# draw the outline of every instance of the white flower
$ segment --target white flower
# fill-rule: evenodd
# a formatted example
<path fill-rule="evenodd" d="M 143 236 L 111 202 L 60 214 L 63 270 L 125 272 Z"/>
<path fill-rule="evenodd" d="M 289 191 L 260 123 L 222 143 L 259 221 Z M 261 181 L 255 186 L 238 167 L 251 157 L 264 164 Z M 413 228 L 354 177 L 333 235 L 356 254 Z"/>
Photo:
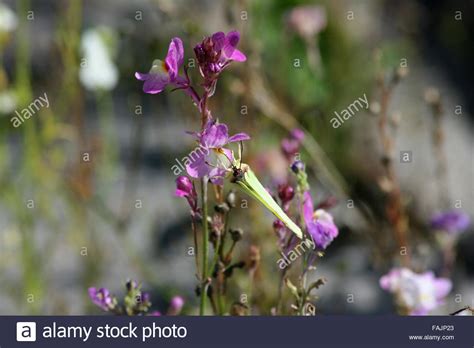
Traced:
<path fill-rule="evenodd" d="M 17 105 L 17 98 L 15 94 L 11 91 L 7 90 L 0 92 L 0 113 L 7 114 L 9 114 L 14 111 Z"/>
<path fill-rule="evenodd" d="M 86 89 L 91 90 L 110 90 L 114 88 L 118 81 L 118 70 L 112 59 L 111 51 L 114 49 L 106 45 L 114 42 L 108 42 L 113 40 L 113 34 L 108 28 L 100 28 L 98 29 L 89 29 L 83 34 L 81 42 L 81 47 L 83 51 L 85 60 L 81 64 L 79 74 L 80 80 Z M 108 37 L 112 40 L 107 41 Z"/>
<path fill-rule="evenodd" d="M 17 17 L 13 11 L 8 7 L 2 3 L 0 3 L 0 32 L 8 32 L 6 33 L 13 31 L 17 26 L 18 22 Z"/>

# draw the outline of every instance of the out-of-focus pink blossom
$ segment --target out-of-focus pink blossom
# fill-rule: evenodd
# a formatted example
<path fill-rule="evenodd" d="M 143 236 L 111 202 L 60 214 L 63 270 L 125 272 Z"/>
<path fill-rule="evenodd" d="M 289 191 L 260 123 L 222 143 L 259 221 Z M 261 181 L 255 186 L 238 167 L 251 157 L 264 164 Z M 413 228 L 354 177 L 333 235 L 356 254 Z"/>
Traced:
<path fill-rule="evenodd" d="M 425 315 L 439 306 L 444 300 L 451 290 L 452 284 L 450 280 L 446 278 L 436 278 L 433 272 L 429 271 L 424 273 L 418 274 L 406 268 L 394 268 L 380 279 L 380 286 L 384 289 L 394 294 L 399 305 L 405 309 L 412 315 Z"/>
<path fill-rule="evenodd" d="M 291 10 L 288 17 L 288 22 L 289 26 L 301 36 L 305 38 L 310 38 L 318 34 L 327 27 L 327 23 L 326 12 L 324 7 L 316 5 L 304 5 L 302 6 L 298 6 Z"/>

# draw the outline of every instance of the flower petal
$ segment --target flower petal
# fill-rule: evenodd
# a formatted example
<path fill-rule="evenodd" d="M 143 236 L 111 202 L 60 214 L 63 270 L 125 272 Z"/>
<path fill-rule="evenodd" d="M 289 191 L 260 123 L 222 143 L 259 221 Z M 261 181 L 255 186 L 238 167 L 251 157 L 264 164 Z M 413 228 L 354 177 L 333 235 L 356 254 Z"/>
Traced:
<path fill-rule="evenodd" d="M 452 288 L 452 283 L 449 279 L 443 278 L 439 278 L 434 280 L 434 282 L 436 297 L 439 300 L 444 298 L 448 295 Z"/>
<path fill-rule="evenodd" d="M 212 168 L 209 174 L 210 181 L 215 185 L 223 185 L 223 180 L 227 172 L 224 169 L 220 168 Z"/>
<path fill-rule="evenodd" d="M 237 46 L 240 39 L 240 35 L 239 32 L 234 30 L 235 31 L 230 31 L 226 36 L 226 47 L 224 47 L 224 49 L 229 48 L 235 49 Z"/>
<path fill-rule="evenodd" d="M 169 77 L 167 74 L 157 73 L 155 74 L 149 74 L 148 78 L 146 79 L 143 88 L 144 93 L 155 94 L 162 92 L 164 89 L 169 83 Z"/>
<path fill-rule="evenodd" d="M 227 167 L 225 168 L 229 168 L 231 167 L 234 160 L 234 158 L 233 151 L 229 149 L 225 148 L 220 148 L 220 150 L 223 154 L 219 157 L 221 157 L 221 161 Z M 225 158 L 222 159 L 222 156 L 223 157 Z"/>
<path fill-rule="evenodd" d="M 232 31 L 227 34 L 227 35 L 225 39 L 225 44 L 222 50 L 225 57 L 228 59 L 242 62 L 246 60 L 246 56 L 240 51 L 236 48 L 240 39 L 240 34 L 236 31 Z"/>
<path fill-rule="evenodd" d="M 249 140 L 250 140 L 250 136 L 245 133 L 239 133 L 230 137 L 227 142 L 229 143 L 242 141 Z"/>
<path fill-rule="evenodd" d="M 189 163 L 186 167 L 186 172 L 187 170 L 188 175 L 194 178 L 201 178 L 205 176 L 208 176 L 211 169 L 211 168 L 206 162 L 206 158 L 203 153 L 198 153 L 194 160 Z"/>
<path fill-rule="evenodd" d="M 169 71 L 170 80 L 173 81 L 177 78 L 179 71 L 180 66 L 183 64 L 184 56 L 184 51 L 183 44 L 181 39 L 175 36 L 170 43 L 167 55 L 165 59 L 166 64 Z"/>
<path fill-rule="evenodd" d="M 213 123 L 210 126 L 208 122 L 208 127 L 204 131 L 201 137 L 201 144 L 208 148 L 219 148 L 223 146 L 227 143 L 228 137 L 228 130 L 227 125 L 223 124 L 219 124 Z"/>
<path fill-rule="evenodd" d="M 333 240 L 337 235 L 338 231 L 334 224 L 328 223 L 324 221 L 320 221 L 316 220 L 315 222 L 311 222 L 308 226 L 308 231 L 312 237 L 314 242 L 319 249 L 326 249 Z"/>
<path fill-rule="evenodd" d="M 313 204 L 311 194 L 307 191 L 304 193 L 303 210 L 304 219 L 307 225 L 312 222 L 313 218 L 314 207 Z"/>
<path fill-rule="evenodd" d="M 232 53 L 229 58 L 230 59 L 234 61 L 242 62 L 246 61 L 247 58 L 244 53 L 237 49 L 235 49 Z"/>
<path fill-rule="evenodd" d="M 217 52 L 219 51 L 225 46 L 226 42 L 226 37 L 225 33 L 221 32 L 217 32 L 213 34 L 211 38 L 213 45 L 213 50 Z"/>
<path fill-rule="evenodd" d="M 135 78 L 141 81 L 144 81 L 148 79 L 150 74 L 146 73 L 135 72 Z"/>

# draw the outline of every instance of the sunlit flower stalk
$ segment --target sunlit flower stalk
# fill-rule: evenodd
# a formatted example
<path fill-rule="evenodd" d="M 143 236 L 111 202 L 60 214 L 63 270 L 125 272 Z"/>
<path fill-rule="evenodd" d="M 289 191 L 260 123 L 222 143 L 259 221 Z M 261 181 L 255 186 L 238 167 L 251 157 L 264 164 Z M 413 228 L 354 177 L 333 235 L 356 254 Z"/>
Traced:
<path fill-rule="evenodd" d="M 199 218 L 202 224 L 201 261 L 200 287 L 199 291 L 200 299 L 200 315 L 205 314 L 207 298 L 211 297 L 211 304 L 215 311 L 223 312 L 222 298 L 219 302 L 219 310 L 214 302 L 210 289 L 213 269 L 209 267 L 209 243 L 210 239 L 209 226 L 208 195 L 208 184 L 209 180 L 214 185 L 223 185 L 223 179 L 227 172 L 222 162 L 229 164 L 233 163 L 233 153 L 224 146 L 231 142 L 245 140 L 249 137 L 242 133 L 232 137 L 228 136 L 226 125 L 213 120 L 211 112 L 208 106 L 208 99 L 214 94 L 217 82 L 221 72 L 233 61 L 246 61 L 245 55 L 236 48 L 240 38 L 239 32 L 232 31 L 227 34 L 218 32 L 206 38 L 194 47 L 194 52 L 198 61 L 199 71 L 203 80 L 201 86 L 203 90 L 201 96 L 193 85 L 189 76 L 187 67 L 184 67 L 184 74 L 179 74 L 184 61 L 184 48 L 181 38 L 172 38 L 166 57 L 163 61 L 158 59 L 154 60 L 149 73 L 136 73 L 134 77 L 144 82 L 143 89 L 145 93 L 154 94 L 160 93 L 169 85 L 173 86 L 175 90 L 182 90 L 189 96 L 197 107 L 201 117 L 201 131 L 193 133 L 196 137 L 202 149 L 206 149 L 206 155 L 201 156 L 187 167 L 188 176 L 201 179 L 200 200 L 200 207 L 198 207 L 198 196 L 191 181 L 186 177 L 178 177 L 176 195 L 186 198 L 191 208 L 192 222 L 196 253 L 196 266 L 199 267 L 196 236 L 197 232 L 196 223 Z M 215 256 L 211 266 L 216 268 L 219 263 L 230 259 L 234 245 L 224 257 L 224 242 L 225 232 L 218 228 L 218 234 L 215 241 Z M 225 215 L 225 230 L 229 216 Z M 215 216 L 217 222 L 223 217 Z M 218 297 L 222 294 L 218 288 Z"/>
<path fill-rule="evenodd" d="M 301 268 L 297 282 L 293 282 L 286 276 L 288 268 L 293 264 L 288 265 L 281 270 L 278 292 L 277 304 L 273 314 L 281 314 L 281 305 L 282 293 L 285 285 L 290 291 L 295 301 L 292 305 L 293 310 L 299 315 L 315 314 L 315 308 L 311 301 L 315 298 L 311 292 L 325 283 L 325 279 L 318 279 L 311 284 L 307 284 L 308 271 L 313 270 L 317 258 L 322 256 L 324 251 L 338 234 L 338 230 L 331 215 L 323 209 L 322 204 L 318 205 L 316 209 L 314 207 L 304 163 L 300 159 L 300 148 L 303 140 L 304 134 L 300 129 L 293 129 L 288 138 L 283 139 L 281 143 L 281 150 L 291 170 L 285 183 L 280 185 L 278 191 L 278 197 L 285 212 L 294 218 L 305 233 L 302 240 L 312 245 L 311 249 L 299 256 Z M 282 255 L 289 255 L 302 242 L 291 233 L 280 220 L 276 220 L 273 226 L 278 239 L 278 246 Z M 293 212 L 291 208 L 292 205 L 296 207 Z M 331 207 L 330 203 L 324 206 Z M 308 312 L 308 308 L 313 309 Z"/>

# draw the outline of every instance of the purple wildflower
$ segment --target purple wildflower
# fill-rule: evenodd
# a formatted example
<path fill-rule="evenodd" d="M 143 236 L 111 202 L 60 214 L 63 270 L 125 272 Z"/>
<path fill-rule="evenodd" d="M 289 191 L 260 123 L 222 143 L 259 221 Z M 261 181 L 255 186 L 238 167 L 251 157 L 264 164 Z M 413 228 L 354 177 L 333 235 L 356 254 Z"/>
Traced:
<path fill-rule="evenodd" d="M 295 160 L 294 159 L 295 155 L 299 152 L 300 148 L 301 145 L 304 138 L 304 133 L 302 130 L 298 129 L 293 129 L 290 133 L 290 137 L 288 138 L 284 138 L 281 143 L 281 148 L 283 153 L 287 159 L 289 161 Z"/>
<path fill-rule="evenodd" d="M 187 173 L 194 178 L 201 178 L 207 176 L 213 184 L 222 185 L 223 179 L 234 161 L 233 152 L 229 149 L 223 148 L 230 143 L 242 141 L 251 139 L 246 133 L 239 133 L 229 137 L 227 125 L 218 122 L 214 120 L 207 123 L 204 129 L 201 133 L 191 133 L 197 138 L 201 151 L 196 151 L 190 162 L 186 167 Z"/>
<path fill-rule="evenodd" d="M 469 216 L 465 213 L 461 211 L 456 211 L 452 210 L 452 211 L 441 212 L 437 213 L 433 216 L 431 220 L 431 224 L 432 228 L 439 230 L 443 230 L 451 234 L 459 233 L 464 231 L 468 228 L 470 224 L 470 220 Z"/>
<path fill-rule="evenodd" d="M 439 306 L 451 290 L 452 284 L 450 280 L 446 278 L 436 278 L 433 272 L 429 271 L 421 274 L 417 274 L 406 268 L 394 268 L 380 279 L 380 284 L 381 288 L 395 294 L 398 304 L 404 308 L 412 315 L 425 315 Z"/>
<path fill-rule="evenodd" d="M 102 310 L 107 311 L 114 309 L 114 308 L 116 304 L 116 299 L 111 295 L 109 290 L 105 288 L 102 288 L 98 289 L 94 287 L 92 287 L 88 289 L 89 296 L 94 304 L 101 308 Z"/>
<path fill-rule="evenodd" d="M 184 303 L 184 299 L 180 296 L 175 296 L 171 299 L 167 315 L 178 315 L 180 314 L 185 302 Z"/>
<path fill-rule="evenodd" d="M 242 62 L 246 60 L 246 56 L 236 48 L 240 39 L 240 34 L 236 31 L 232 31 L 227 34 L 220 32 L 216 32 L 210 37 L 206 37 L 202 42 L 195 46 L 194 51 L 198 62 L 201 75 L 208 80 L 214 80 L 221 71 L 225 68 L 233 61 L 237 61 Z"/>
<path fill-rule="evenodd" d="M 183 63 L 184 57 L 184 52 L 182 40 L 176 37 L 172 39 L 169 48 L 168 53 L 164 61 L 157 59 L 153 61 L 152 67 L 148 73 L 135 72 L 135 76 L 139 81 L 144 81 L 143 89 L 144 93 L 155 94 L 162 92 L 168 84 L 172 84 L 179 87 L 186 87 L 188 81 L 179 75 L 179 70 Z"/>
<path fill-rule="evenodd" d="M 306 191 L 304 194 L 303 210 L 304 218 L 307 230 L 313 239 L 316 246 L 320 249 L 326 249 L 333 239 L 337 237 L 339 232 L 337 227 L 334 223 L 332 215 L 322 209 L 318 209 L 315 211 L 310 193 Z"/>

